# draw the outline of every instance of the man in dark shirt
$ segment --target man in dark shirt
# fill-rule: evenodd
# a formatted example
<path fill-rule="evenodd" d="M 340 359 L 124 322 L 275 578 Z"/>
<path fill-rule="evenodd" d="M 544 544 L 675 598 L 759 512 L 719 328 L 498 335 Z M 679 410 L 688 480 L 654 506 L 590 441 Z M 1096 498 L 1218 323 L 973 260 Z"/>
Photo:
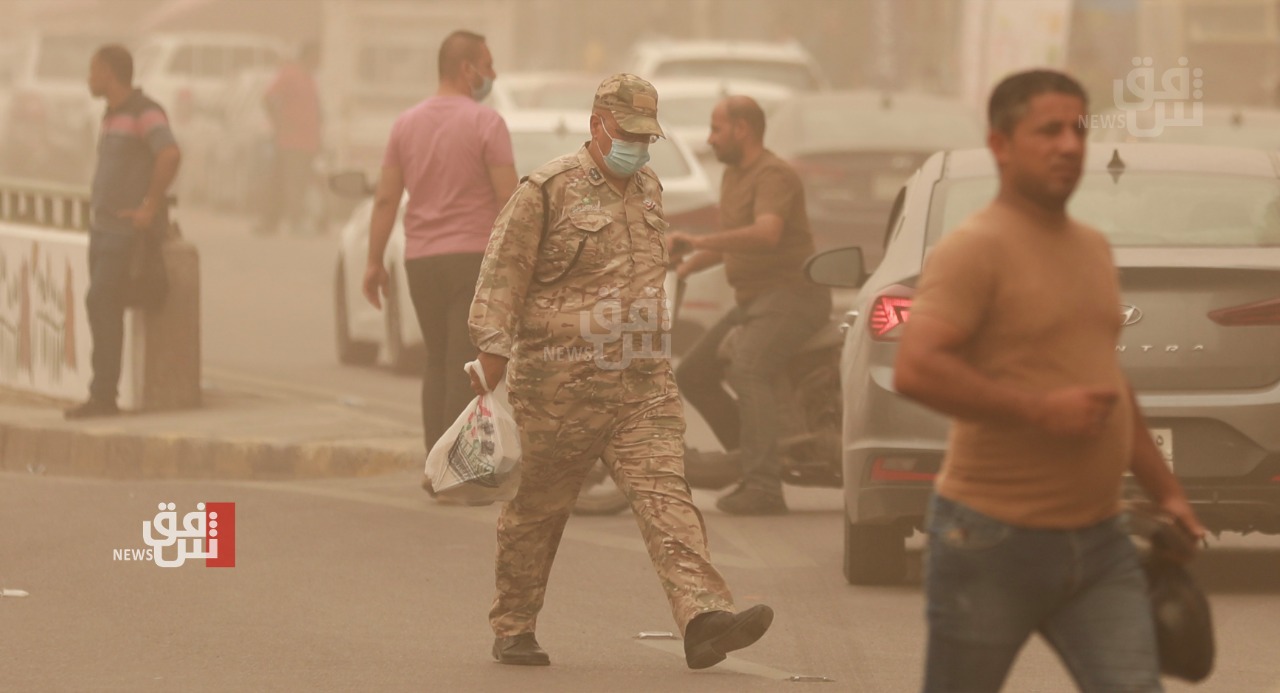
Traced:
<path fill-rule="evenodd" d="M 180 154 L 163 109 L 132 85 L 133 63 L 130 53 L 121 45 L 106 45 L 96 51 L 89 66 L 89 87 L 92 94 L 107 101 L 98 148 L 98 162 L 92 185 L 89 255 L 90 282 L 85 304 L 93 342 L 92 362 L 93 374 L 88 401 L 64 412 L 69 419 L 119 414 L 116 401 L 121 368 L 125 310 L 135 246 L 147 234 L 161 234 L 168 225 L 166 195 L 180 164 Z"/>
<path fill-rule="evenodd" d="M 790 358 L 830 318 L 831 300 L 828 289 L 809 283 L 803 273 L 803 263 L 814 251 L 800 178 L 790 166 L 764 147 L 765 114 L 750 97 L 728 96 L 713 111 L 708 142 L 719 160 L 727 165 L 721 187 L 720 232 L 699 236 L 673 231 L 667 241 L 673 250 L 683 243 L 697 252 L 679 266 L 680 277 L 723 263 L 737 304 L 698 341 L 676 370 L 679 389 L 704 416 L 725 449 L 740 449 L 744 476 L 736 490 L 717 500 L 717 508 L 733 514 L 774 514 L 786 512 L 777 458 L 778 429 L 774 381 Z M 739 328 L 728 364 L 718 356 L 722 340 L 734 327 Z M 737 404 L 723 386 L 726 380 L 737 396 Z"/>

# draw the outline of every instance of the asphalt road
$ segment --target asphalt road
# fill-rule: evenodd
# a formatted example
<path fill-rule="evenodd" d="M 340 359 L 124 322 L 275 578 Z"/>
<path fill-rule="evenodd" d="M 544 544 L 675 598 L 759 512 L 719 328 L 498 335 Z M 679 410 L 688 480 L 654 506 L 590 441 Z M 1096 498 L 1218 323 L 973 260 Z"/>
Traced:
<path fill-rule="evenodd" d="M 898 587 L 850 588 L 842 576 L 839 491 L 788 489 L 793 514 L 779 518 L 736 518 L 717 512 L 712 494 L 694 495 L 706 518 L 714 560 L 725 574 L 741 606 L 767 602 L 778 612 L 774 627 L 759 644 L 704 672 L 686 670 L 678 640 L 636 638 L 640 632 L 676 630 L 631 517 L 572 518 L 559 555 L 538 634 L 553 659 L 551 668 L 504 667 L 492 662 L 486 615 L 492 596 L 495 507 L 450 507 L 433 503 L 418 489 L 416 472 L 376 478 L 270 483 L 126 482 L 0 474 L 0 588 L 26 591 L 30 596 L 0 598 L 0 691 L 661 691 L 822 690 L 890 692 L 919 690 L 924 637 L 917 537 L 910 578 Z M 339 367 L 333 357 L 328 283 L 335 244 L 329 239 L 251 238 L 243 221 L 192 216 L 187 231 L 202 248 L 207 378 L 361 400 L 411 420 L 416 416 L 417 381 L 380 370 Z M 1272 652 L 1280 630 L 1280 539 L 1267 537 L 1226 537 L 1203 555 L 1194 569 L 1210 594 L 1218 630 L 1219 662 L 1214 678 L 1194 691 L 1280 692 L 1280 663 Z M 161 502 L 174 502 L 181 514 L 201 502 L 236 502 L 237 567 L 207 569 L 197 562 L 166 569 L 149 562 L 113 560 L 115 549 L 143 549 L 141 529 Z M 1005 690 L 1056 692 L 1073 688 L 1053 654 L 1036 640 L 1021 655 Z M 786 681 L 793 676 L 826 677 L 831 683 Z M 1194 690 L 1171 682 L 1171 691 Z"/>

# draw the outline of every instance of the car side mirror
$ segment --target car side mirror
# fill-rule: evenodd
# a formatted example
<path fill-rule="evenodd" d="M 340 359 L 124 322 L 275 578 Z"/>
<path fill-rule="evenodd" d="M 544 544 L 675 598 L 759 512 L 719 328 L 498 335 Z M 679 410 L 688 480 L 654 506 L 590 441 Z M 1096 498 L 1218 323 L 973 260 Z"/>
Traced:
<path fill-rule="evenodd" d="M 859 288 L 866 282 L 867 276 L 861 247 L 851 246 L 824 251 L 811 256 L 805 263 L 804 271 L 810 280 L 818 284 L 838 288 Z"/>
<path fill-rule="evenodd" d="M 340 196 L 354 198 L 364 198 L 373 194 L 374 189 L 371 183 L 363 171 L 351 170 L 353 171 L 345 171 L 331 175 L 328 180 L 328 184 L 331 191 Z"/>

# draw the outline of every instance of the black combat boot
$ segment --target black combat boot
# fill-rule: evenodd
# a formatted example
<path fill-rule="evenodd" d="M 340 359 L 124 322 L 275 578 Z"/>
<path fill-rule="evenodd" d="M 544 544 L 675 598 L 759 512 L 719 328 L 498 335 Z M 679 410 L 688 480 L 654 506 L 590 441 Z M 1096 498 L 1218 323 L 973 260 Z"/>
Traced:
<path fill-rule="evenodd" d="M 773 621 L 773 610 L 765 605 L 758 605 L 736 614 L 725 611 L 713 611 L 699 614 L 686 627 L 684 643 L 687 666 L 692 669 L 702 669 L 710 667 L 724 660 L 727 653 L 749 646 L 762 637 Z"/>
<path fill-rule="evenodd" d="M 515 636 L 496 638 L 492 651 L 493 657 L 502 664 L 535 666 L 544 666 L 549 665 L 549 656 L 538 644 L 533 633 L 524 633 Z"/>

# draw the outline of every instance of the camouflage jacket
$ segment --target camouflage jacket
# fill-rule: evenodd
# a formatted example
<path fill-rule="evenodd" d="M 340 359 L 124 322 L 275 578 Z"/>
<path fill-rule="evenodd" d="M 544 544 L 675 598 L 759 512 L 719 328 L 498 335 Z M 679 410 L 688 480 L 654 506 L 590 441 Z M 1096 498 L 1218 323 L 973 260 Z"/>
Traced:
<path fill-rule="evenodd" d="M 524 179 L 498 216 L 485 255 L 469 317 L 470 338 L 481 351 L 509 357 L 507 380 L 512 395 L 562 400 L 588 398 L 640 402 L 673 389 L 670 362 L 670 328 L 663 289 L 667 260 L 661 186 L 655 174 L 647 167 L 631 177 L 622 196 L 601 176 L 585 145 L 576 153 L 553 160 Z"/>

